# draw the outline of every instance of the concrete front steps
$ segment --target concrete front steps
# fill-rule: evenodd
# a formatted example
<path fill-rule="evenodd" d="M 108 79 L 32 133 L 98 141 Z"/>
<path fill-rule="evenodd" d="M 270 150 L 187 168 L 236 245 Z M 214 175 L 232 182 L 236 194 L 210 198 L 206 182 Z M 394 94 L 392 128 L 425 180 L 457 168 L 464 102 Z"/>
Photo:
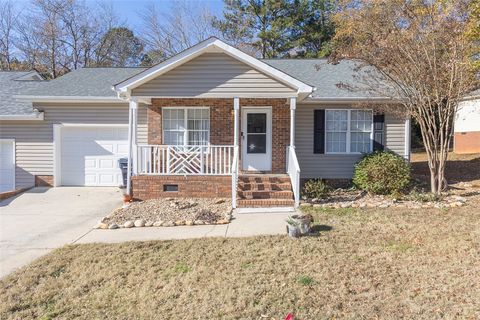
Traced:
<path fill-rule="evenodd" d="M 239 176 L 237 195 L 237 208 L 259 208 L 282 207 L 294 207 L 293 193 L 289 175 L 269 174 L 245 174 Z"/>

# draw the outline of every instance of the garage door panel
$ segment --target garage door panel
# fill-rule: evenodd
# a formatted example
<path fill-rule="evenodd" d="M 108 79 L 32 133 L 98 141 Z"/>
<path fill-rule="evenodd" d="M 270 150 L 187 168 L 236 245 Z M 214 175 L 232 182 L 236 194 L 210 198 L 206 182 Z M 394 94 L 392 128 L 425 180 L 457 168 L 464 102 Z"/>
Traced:
<path fill-rule="evenodd" d="M 122 175 L 118 163 L 119 158 L 126 157 L 128 150 L 127 136 L 128 132 L 128 128 L 66 128 L 62 129 L 62 137 L 61 154 L 62 162 L 61 169 L 62 185 L 108 186 L 117 186 L 123 183 Z"/>
<path fill-rule="evenodd" d="M 14 149 L 14 145 L 13 141 L 9 140 L 0 140 L 0 192 L 10 191 L 15 189 L 15 174 Z"/>

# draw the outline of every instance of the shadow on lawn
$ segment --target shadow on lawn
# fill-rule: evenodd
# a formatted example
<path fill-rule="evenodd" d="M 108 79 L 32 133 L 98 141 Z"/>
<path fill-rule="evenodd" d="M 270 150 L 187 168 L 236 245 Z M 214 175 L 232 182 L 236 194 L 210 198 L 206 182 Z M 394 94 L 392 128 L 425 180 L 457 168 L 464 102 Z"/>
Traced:
<path fill-rule="evenodd" d="M 311 232 L 313 233 L 317 233 L 329 231 L 333 230 L 333 227 L 326 225 L 313 225 L 311 228 Z"/>
<path fill-rule="evenodd" d="M 480 155 L 473 157 L 475 158 L 465 159 L 458 159 L 448 160 L 446 168 L 446 178 L 449 183 L 467 182 L 480 181 Z M 430 178 L 430 174 L 427 161 L 420 161 L 412 162 L 412 169 L 414 174 L 423 179 L 428 183 Z"/>

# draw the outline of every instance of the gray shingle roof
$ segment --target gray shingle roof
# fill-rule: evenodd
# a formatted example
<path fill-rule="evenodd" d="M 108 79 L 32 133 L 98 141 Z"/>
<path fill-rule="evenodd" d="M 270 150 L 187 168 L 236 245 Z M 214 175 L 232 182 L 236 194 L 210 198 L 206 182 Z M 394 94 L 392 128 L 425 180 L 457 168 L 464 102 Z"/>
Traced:
<path fill-rule="evenodd" d="M 31 73 L 30 71 L 0 71 L 0 115 L 27 115 L 33 113 L 32 104 L 28 102 L 23 102 L 18 100 L 13 97 L 15 95 L 21 94 L 27 90 L 39 87 L 45 81 L 25 80 L 18 80 L 21 78 Z"/>
<path fill-rule="evenodd" d="M 50 96 L 99 97 L 116 97 L 116 92 L 111 89 L 113 85 L 146 69 L 144 68 L 83 68 L 67 73 L 67 74 L 50 81 L 39 87 L 24 92 L 24 95 L 45 96 Z"/>
<path fill-rule="evenodd" d="M 347 98 L 366 97 L 370 98 L 379 96 L 365 90 L 361 90 L 357 81 L 364 76 L 359 76 L 361 72 L 365 72 L 366 68 L 361 71 L 355 70 L 358 66 L 357 62 L 350 60 L 343 60 L 336 64 L 331 64 L 325 59 L 264 59 L 262 61 L 316 88 L 312 95 L 313 98 Z M 355 87 L 352 91 L 339 84 L 346 84 Z"/>
<path fill-rule="evenodd" d="M 355 70 L 357 64 L 353 61 L 342 61 L 335 65 L 329 63 L 324 59 L 265 59 L 264 62 L 281 71 L 286 73 L 299 80 L 316 88 L 316 90 L 312 95 L 313 98 L 340 98 L 373 97 L 376 96 L 366 91 L 356 90 L 354 91 L 339 87 L 340 83 L 353 85 L 357 83 L 354 76 L 358 71 Z M 116 93 L 112 90 L 112 86 L 147 69 L 145 68 L 83 68 L 71 72 L 54 80 L 46 82 L 41 85 L 16 93 L 16 95 L 63 97 L 116 97 Z"/>

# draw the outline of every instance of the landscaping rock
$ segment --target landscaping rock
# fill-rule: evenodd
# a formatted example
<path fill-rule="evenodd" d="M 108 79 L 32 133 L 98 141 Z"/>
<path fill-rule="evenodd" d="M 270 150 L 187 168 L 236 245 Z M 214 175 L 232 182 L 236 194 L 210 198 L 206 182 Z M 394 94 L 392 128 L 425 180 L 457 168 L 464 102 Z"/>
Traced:
<path fill-rule="evenodd" d="M 157 221 L 153 223 L 154 228 L 155 227 L 159 227 L 163 225 L 164 223 L 164 221 Z"/>
<path fill-rule="evenodd" d="M 124 228 L 132 228 L 134 226 L 134 222 L 130 220 L 128 222 L 127 220 L 124 224 Z"/>
<path fill-rule="evenodd" d="M 183 220 L 178 220 L 174 222 L 174 225 L 179 226 L 185 225 L 185 221 Z"/>
<path fill-rule="evenodd" d="M 137 227 L 144 227 L 146 222 L 145 220 L 141 219 L 137 219 L 136 221 L 135 219 L 134 226 Z"/>
<path fill-rule="evenodd" d="M 225 199 L 216 199 L 218 200 L 214 201 L 214 204 L 221 204 L 225 202 Z"/>
<path fill-rule="evenodd" d="M 223 219 L 219 219 L 221 220 L 217 220 L 216 223 L 217 224 L 228 224 L 229 222 L 230 221 Z"/>
<path fill-rule="evenodd" d="M 163 223 L 163 226 L 167 227 L 171 227 L 175 226 L 175 223 L 171 221 L 166 221 L 168 222 Z"/>
<path fill-rule="evenodd" d="M 106 229 L 108 228 L 108 224 L 101 222 L 99 223 L 93 228 L 98 229 Z"/>
<path fill-rule="evenodd" d="M 117 229 L 120 227 L 115 223 L 113 223 L 109 225 L 108 228 L 109 229 L 114 230 L 112 229 Z"/>
<path fill-rule="evenodd" d="M 145 227 L 152 227 L 154 223 L 152 222 L 154 221 L 148 221 L 145 223 Z"/>
<path fill-rule="evenodd" d="M 189 220 L 187 220 L 186 222 L 185 220 L 185 225 L 190 226 L 194 225 L 193 221 Z"/>
<path fill-rule="evenodd" d="M 200 220 L 195 220 L 194 223 L 196 225 L 203 225 L 206 223 L 204 221 Z"/>

